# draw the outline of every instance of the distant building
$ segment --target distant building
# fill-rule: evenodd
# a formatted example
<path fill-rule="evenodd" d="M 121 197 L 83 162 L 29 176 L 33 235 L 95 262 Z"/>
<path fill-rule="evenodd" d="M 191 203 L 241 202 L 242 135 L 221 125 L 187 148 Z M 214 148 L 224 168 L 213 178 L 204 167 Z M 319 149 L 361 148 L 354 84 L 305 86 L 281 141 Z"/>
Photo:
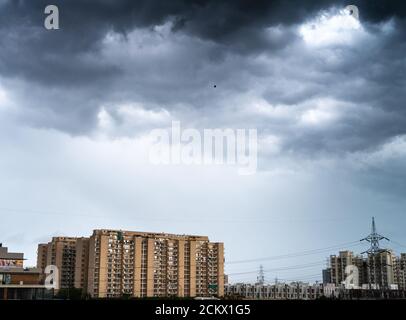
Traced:
<path fill-rule="evenodd" d="M 394 267 L 395 265 L 394 272 L 394 280 L 395 282 L 398 286 L 400 290 L 406 290 L 406 253 L 402 253 L 401 255 L 394 260 Z"/>
<path fill-rule="evenodd" d="M 354 255 L 352 262 L 358 269 L 359 284 L 361 287 L 363 283 L 364 284 L 368 283 L 368 262 L 363 256 L 359 255 L 355 256 Z"/>
<path fill-rule="evenodd" d="M 87 265 L 87 259 L 88 255 L 87 250 L 89 238 L 61 237 L 53 237 L 50 243 L 44 244 L 39 244 L 37 254 L 37 267 L 44 271 L 47 265 L 53 265 L 57 267 L 59 271 L 59 277 L 58 289 L 74 288 L 77 283 L 78 287 L 83 287 L 86 283 L 85 276 L 87 277 L 88 266 Z M 78 251 L 78 259 L 76 259 L 77 253 Z"/>
<path fill-rule="evenodd" d="M 329 260 L 330 264 L 330 283 L 332 283 L 336 285 L 337 286 L 341 285 L 345 280 L 346 279 L 346 275 L 345 271 L 347 266 L 350 265 L 354 265 L 354 256 L 353 252 L 349 251 L 340 251 L 338 255 L 331 255 Z"/>
<path fill-rule="evenodd" d="M 264 284 L 263 285 L 257 284 L 242 283 L 230 284 L 225 286 L 225 294 L 228 299 L 266 300 L 305 300 L 328 299 L 406 299 L 406 291 L 389 288 L 385 290 L 374 288 L 370 289 L 366 288 L 352 289 L 347 289 L 341 285 L 316 283 L 312 284 L 300 282 L 294 282 L 290 283 Z"/>
<path fill-rule="evenodd" d="M 15 299 L 40 299 L 50 297 L 51 293 L 44 288 L 42 280 L 42 270 L 38 268 L 24 268 L 23 264 L 24 258 L 24 253 L 14 253 L 8 252 L 8 249 L 0 244 L 0 300 Z"/>
<path fill-rule="evenodd" d="M 3 247 L 3 246 L 0 242 L 0 268 L 7 267 L 14 267 L 21 268 L 23 267 L 24 255 L 23 253 L 16 253 L 8 252 L 8 248 L 7 247 Z"/>
<path fill-rule="evenodd" d="M 322 274 L 323 284 L 327 284 L 332 283 L 331 276 L 331 268 L 327 268 L 327 269 L 322 270 Z"/>
<path fill-rule="evenodd" d="M 393 285 L 396 285 L 395 279 L 396 269 L 396 263 L 395 265 L 396 258 L 394 254 L 390 251 L 383 251 L 373 254 L 369 254 L 367 259 L 368 275 L 368 280 L 367 284 L 372 284 L 377 286 L 381 288 L 388 288 Z"/>
<path fill-rule="evenodd" d="M 406 254 L 401 254 L 401 257 L 396 257 L 391 250 L 383 250 L 376 253 L 371 253 L 366 257 L 359 255 L 355 256 L 353 252 L 349 251 L 342 251 L 337 255 L 331 255 L 329 261 L 329 268 L 323 270 L 323 284 L 331 283 L 338 287 L 342 286 L 347 276 L 345 272 L 346 267 L 350 265 L 357 266 L 359 281 L 358 285 L 365 288 L 382 289 L 393 288 L 406 289 L 405 281 L 406 267 Z"/>
<path fill-rule="evenodd" d="M 323 288 L 324 288 L 322 284 L 312 284 L 301 282 L 294 282 L 290 283 L 264 284 L 251 284 L 243 283 L 229 284 L 225 286 L 225 296 L 230 297 L 259 300 L 313 300 L 324 296 Z"/>

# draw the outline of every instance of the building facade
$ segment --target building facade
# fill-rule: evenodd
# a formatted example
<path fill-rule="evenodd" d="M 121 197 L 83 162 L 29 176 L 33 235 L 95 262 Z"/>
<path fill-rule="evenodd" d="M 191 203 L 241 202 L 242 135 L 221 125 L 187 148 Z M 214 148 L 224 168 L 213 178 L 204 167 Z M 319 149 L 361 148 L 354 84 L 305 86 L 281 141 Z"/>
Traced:
<path fill-rule="evenodd" d="M 338 287 L 343 285 L 346 278 L 345 270 L 347 266 L 352 265 L 357 267 L 359 280 L 358 286 L 373 289 L 398 288 L 403 290 L 405 286 L 406 254 L 401 254 L 401 257 L 396 257 L 391 250 L 383 250 L 373 254 L 369 254 L 365 257 L 359 255 L 355 256 L 352 251 L 342 251 L 337 255 L 330 256 L 329 263 L 329 267 L 323 271 L 323 284 L 331 283 Z"/>
<path fill-rule="evenodd" d="M 2 243 L 0 243 L 0 268 L 5 267 L 12 267 L 21 268 L 23 267 L 24 255 L 23 253 L 18 253 L 8 252 L 8 248 L 7 247 L 3 247 Z"/>
<path fill-rule="evenodd" d="M 0 244 L 0 300 L 17 299 L 42 299 L 51 297 L 52 293 L 48 290 L 46 290 L 43 284 L 42 274 L 42 270 L 38 268 L 24 268 L 24 253 L 18 253 L 8 252 L 8 249 Z"/>
<path fill-rule="evenodd" d="M 325 296 L 323 284 L 316 283 L 312 284 L 301 282 L 293 282 L 291 283 L 263 284 L 249 284 L 245 283 L 229 284 L 225 286 L 225 292 L 226 296 L 231 297 L 255 300 L 314 300 L 319 298 Z"/>
<path fill-rule="evenodd" d="M 78 259 L 78 264 L 81 265 L 81 246 L 85 243 L 87 238 L 63 237 L 53 237 L 49 243 L 45 244 L 39 244 L 37 254 L 37 267 L 42 269 L 44 273 L 46 266 L 53 265 L 57 267 L 59 271 L 58 284 L 58 288 L 62 289 L 69 288 L 73 288 L 75 285 L 75 276 L 80 280 L 82 276 L 81 272 L 76 273 L 76 255 L 77 249 L 80 253 Z"/>
<path fill-rule="evenodd" d="M 240 283 L 225 285 L 225 294 L 228 299 L 267 300 L 303 300 L 330 299 L 340 299 L 344 300 L 363 299 L 406 299 L 406 290 L 389 289 L 385 290 L 373 288 L 375 289 L 364 288 L 354 289 L 346 289 L 341 285 L 316 283 L 311 284 L 302 282 L 294 282 L 290 283 L 260 284 Z"/>
<path fill-rule="evenodd" d="M 367 258 L 368 276 L 368 280 L 367 284 L 371 284 L 383 288 L 388 288 L 394 285 L 397 285 L 395 281 L 396 267 L 395 263 L 396 259 L 395 255 L 390 251 L 383 251 L 373 254 L 369 254 Z"/>
<path fill-rule="evenodd" d="M 395 267 L 394 272 L 394 279 L 400 290 L 406 290 L 406 253 L 402 253 L 401 255 L 394 260 Z"/>
<path fill-rule="evenodd" d="M 74 287 L 81 289 L 92 297 L 103 298 L 109 298 L 126 296 L 133 297 L 169 297 L 224 296 L 224 243 L 214 243 L 204 236 L 179 235 L 156 233 L 109 230 L 95 230 L 90 238 L 77 238 L 57 237 L 47 244 L 39 244 L 38 249 L 38 267 L 44 268 L 51 264 L 56 265 L 60 271 L 60 288 Z"/>
<path fill-rule="evenodd" d="M 354 254 L 350 251 L 342 251 L 337 255 L 331 255 L 329 260 L 330 266 L 330 281 L 337 286 L 342 284 L 342 282 L 346 279 L 346 275 L 345 271 L 347 266 L 349 265 L 353 265 Z"/>

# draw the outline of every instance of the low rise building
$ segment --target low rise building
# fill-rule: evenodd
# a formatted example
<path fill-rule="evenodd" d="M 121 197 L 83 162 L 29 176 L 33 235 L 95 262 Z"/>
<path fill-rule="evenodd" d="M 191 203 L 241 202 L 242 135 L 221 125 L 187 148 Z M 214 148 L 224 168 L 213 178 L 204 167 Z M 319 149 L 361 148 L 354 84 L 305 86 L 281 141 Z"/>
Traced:
<path fill-rule="evenodd" d="M 14 253 L 8 252 L 8 249 L 0 244 L 0 300 L 17 299 L 23 299 L 27 300 L 34 299 L 42 299 L 52 297 L 53 293 L 45 289 L 43 281 L 43 271 L 39 268 L 24 268 L 23 262 L 24 262 L 24 253 Z"/>
<path fill-rule="evenodd" d="M 323 288 L 323 284 L 317 283 L 313 284 L 302 282 L 293 282 L 291 283 L 263 284 L 251 284 L 243 283 L 229 284 L 225 286 L 225 295 L 228 297 L 242 298 L 246 299 L 261 300 L 312 300 L 320 298 L 324 295 Z"/>

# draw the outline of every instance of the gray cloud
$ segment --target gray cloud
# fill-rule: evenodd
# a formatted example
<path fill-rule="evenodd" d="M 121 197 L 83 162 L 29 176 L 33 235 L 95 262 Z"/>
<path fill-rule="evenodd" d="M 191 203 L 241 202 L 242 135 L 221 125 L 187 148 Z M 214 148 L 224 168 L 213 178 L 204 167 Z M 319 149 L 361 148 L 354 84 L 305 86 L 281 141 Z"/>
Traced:
<path fill-rule="evenodd" d="M 390 3 L 383 8 L 367 1 L 358 1 L 363 30 L 347 30 L 345 36 L 354 38 L 348 43 L 334 43 L 317 46 L 308 45 L 298 29 L 305 23 L 320 23 L 315 20 L 321 9 L 331 14 L 346 5 L 341 1 L 302 3 L 278 1 L 239 2 L 199 1 L 194 2 L 126 1 L 84 1 L 56 2 L 61 12 L 61 31 L 48 31 L 42 28 L 44 1 L 13 1 L 3 3 L 0 31 L 2 48 L 0 52 L 0 73 L 4 79 L 3 83 L 18 105 L 12 115 L 27 125 L 60 130 L 85 136 L 99 130 L 100 113 L 103 109 L 114 123 L 117 135 L 134 135 L 175 118 L 198 127 L 210 126 L 257 127 L 263 137 L 276 135 L 279 139 L 278 150 L 302 157 L 313 157 L 376 149 L 394 137 L 406 134 L 405 87 L 405 70 L 404 5 Z M 122 105 L 135 106 L 136 119 L 128 119 L 128 113 L 122 111 Z M 168 114 L 158 122 L 141 117 L 155 116 L 163 112 Z"/>
<path fill-rule="evenodd" d="M 246 259 L 241 248 L 252 244 L 234 235 L 243 233 L 258 244 L 252 257 L 297 251 L 356 240 L 367 232 L 370 215 L 378 215 L 382 233 L 389 231 L 403 237 L 405 178 L 406 79 L 405 6 L 399 2 L 354 1 L 359 6 L 362 27 L 356 30 L 335 25 L 320 33 L 311 33 L 323 24 L 318 15 L 322 11 L 328 17 L 349 3 L 342 1 L 129 1 L 85 0 L 55 1 L 61 12 L 61 31 L 46 31 L 43 27 L 45 1 L 2 0 L 0 14 L 0 197 L 4 222 L 0 227 L 10 249 L 27 251 L 30 261 L 35 261 L 35 245 L 53 230 L 65 235 L 85 235 L 99 227 L 207 234 L 214 240 L 226 242 L 228 260 Z M 141 135 L 155 127 L 167 127 L 173 119 L 181 119 L 183 127 L 212 128 L 217 127 L 258 128 L 260 141 L 259 173 L 252 177 L 238 177 L 228 168 L 152 167 L 142 161 L 146 151 Z M 27 236 L 20 239 L 9 225 L 18 225 Z M 301 32 L 302 26 L 309 26 L 307 39 Z"/>
<path fill-rule="evenodd" d="M 125 0 L 113 1 L 58 1 L 54 2 L 60 9 L 62 30 L 57 32 L 48 32 L 43 28 L 44 8 L 48 3 L 44 1 L 34 1 L 21 0 L 5 2 L 2 7 L 0 24 L 3 50 L 1 57 L 0 72 L 9 75 L 19 74 L 35 81 L 42 81 L 48 85 L 84 85 L 95 79 L 105 79 L 120 72 L 114 66 L 97 64 L 97 52 L 104 37 L 110 30 L 124 35 L 136 28 L 150 28 L 170 20 L 174 21 L 173 31 L 186 33 L 221 45 L 221 50 L 253 53 L 280 48 L 286 45 L 292 36 L 285 32 L 282 37 L 270 38 L 264 35 L 264 29 L 273 26 L 288 26 L 300 23 L 324 9 L 332 5 L 343 7 L 345 2 L 337 1 L 314 1 L 306 3 L 302 1 L 258 1 L 254 3 L 244 0 L 228 2 L 206 0 L 185 2 L 180 0 L 172 1 L 131 1 Z M 361 10 L 366 17 L 378 22 L 394 16 L 403 17 L 404 9 L 402 5 L 390 5 L 383 11 L 380 7 L 365 1 L 359 1 Z M 90 59 L 86 59 L 86 54 L 90 54 Z M 30 59 L 25 56 L 29 51 Z"/>

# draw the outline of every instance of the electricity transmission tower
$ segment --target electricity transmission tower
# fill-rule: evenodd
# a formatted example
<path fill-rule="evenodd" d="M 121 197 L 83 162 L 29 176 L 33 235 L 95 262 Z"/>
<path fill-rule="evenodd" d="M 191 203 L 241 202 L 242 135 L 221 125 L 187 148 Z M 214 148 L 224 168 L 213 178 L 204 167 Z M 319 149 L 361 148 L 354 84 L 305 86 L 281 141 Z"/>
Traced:
<path fill-rule="evenodd" d="M 264 270 L 262 265 L 260 265 L 260 267 L 257 279 L 257 283 L 261 285 L 263 285 L 265 283 L 265 279 Z"/>
<path fill-rule="evenodd" d="M 359 241 L 366 241 L 370 243 L 370 248 L 360 254 L 368 254 L 368 260 L 367 264 L 368 268 L 368 282 L 370 290 L 371 288 L 371 276 L 373 273 L 373 280 L 376 284 L 377 281 L 376 276 L 377 276 L 376 269 L 376 259 L 378 254 L 385 252 L 389 252 L 388 250 L 380 248 L 379 240 L 385 240 L 390 241 L 388 238 L 377 233 L 376 228 L 374 217 L 373 216 L 372 221 L 371 233 L 366 237 Z M 372 267 L 371 264 L 371 259 L 372 261 Z"/>
<path fill-rule="evenodd" d="M 372 223 L 371 234 L 370 234 L 366 237 L 360 240 L 361 241 L 366 241 L 370 243 L 370 248 L 362 253 L 363 254 L 365 253 L 370 254 L 374 254 L 386 251 L 385 249 L 381 249 L 379 243 L 380 240 L 385 240 L 390 241 L 388 238 L 377 233 L 376 228 L 374 217 L 372 219 Z"/>

